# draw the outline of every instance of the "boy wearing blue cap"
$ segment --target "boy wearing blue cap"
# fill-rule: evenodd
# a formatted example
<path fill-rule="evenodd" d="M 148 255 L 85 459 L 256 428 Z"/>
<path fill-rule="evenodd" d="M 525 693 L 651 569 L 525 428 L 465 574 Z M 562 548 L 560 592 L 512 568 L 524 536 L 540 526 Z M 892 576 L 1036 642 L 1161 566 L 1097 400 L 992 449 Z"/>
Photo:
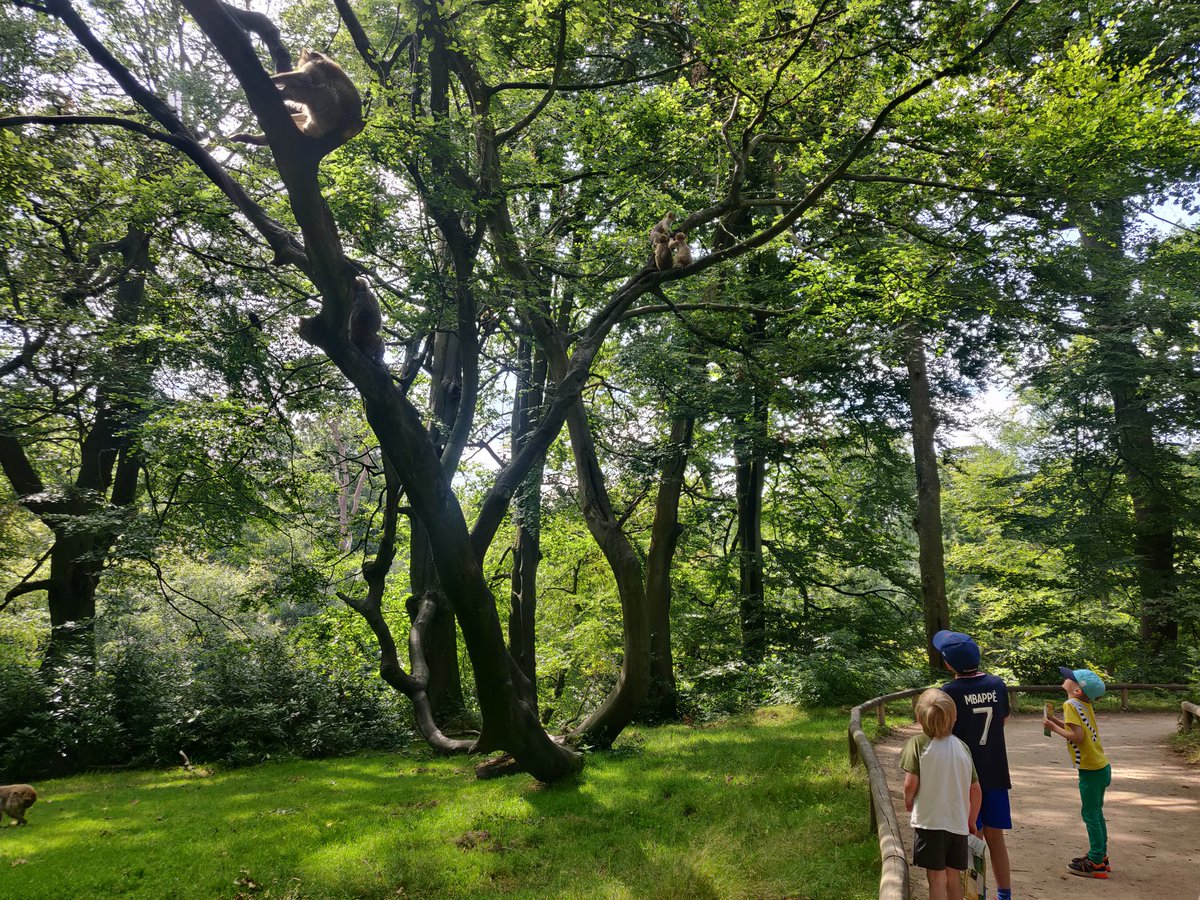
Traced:
<path fill-rule="evenodd" d="M 1079 788 L 1081 800 L 1081 814 L 1088 833 L 1089 850 L 1087 855 L 1072 860 L 1067 866 L 1070 873 L 1084 877 L 1108 878 L 1111 869 L 1107 852 L 1107 832 L 1103 809 L 1105 791 L 1111 782 L 1111 767 L 1104 752 L 1098 729 L 1098 721 L 1091 702 L 1102 696 L 1106 689 L 1102 679 L 1092 670 L 1060 667 L 1064 680 L 1062 686 L 1067 695 L 1062 718 L 1044 716 L 1043 725 L 1066 739 L 1069 753 L 1079 773 Z"/>
<path fill-rule="evenodd" d="M 979 671 L 981 652 L 975 641 L 964 633 L 942 630 L 934 635 L 931 642 L 955 678 L 941 687 L 955 702 L 957 713 L 953 734 L 965 743 L 970 750 L 982 793 L 982 800 L 976 826 L 987 845 L 997 886 L 997 900 L 1011 900 L 1011 867 L 1004 831 L 1012 828 L 1009 795 L 1011 784 L 1007 758 L 1004 725 L 1010 711 L 1006 684 L 997 676 Z"/>

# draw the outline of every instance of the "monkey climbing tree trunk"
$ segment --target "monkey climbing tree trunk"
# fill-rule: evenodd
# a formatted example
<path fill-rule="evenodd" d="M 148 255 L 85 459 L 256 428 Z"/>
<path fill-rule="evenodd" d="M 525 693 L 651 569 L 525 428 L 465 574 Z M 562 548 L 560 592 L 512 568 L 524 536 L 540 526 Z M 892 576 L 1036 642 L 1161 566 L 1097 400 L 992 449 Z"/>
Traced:
<path fill-rule="evenodd" d="M 650 681 L 644 716 L 649 720 L 668 720 L 678 716 L 676 684 L 673 668 L 670 613 L 671 601 L 671 567 L 680 534 L 679 519 L 679 506 L 688 454 L 692 443 L 695 419 L 689 416 L 677 416 L 673 421 L 663 462 L 646 565 L 646 596 L 650 619 L 651 637 Z"/>
<path fill-rule="evenodd" d="M 742 654 L 745 661 L 752 664 L 762 662 L 766 655 L 767 643 L 765 613 L 762 526 L 762 498 L 766 468 L 765 453 L 767 433 L 768 403 L 761 387 L 748 378 L 744 387 L 747 393 L 748 412 L 738 425 L 734 444 L 737 529 L 736 535 L 739 569 L 739 617 L 742 634 Z"/>
<path fill-rule="evenodd" d="M 1125 258 L 1126 210 L 1122 199 L 1071 204 L 1070 215 L 1077 224 L 1088 270 L 1089 305 L 1084 320 L 1093 327 L 1100 368 L 1113 404 L 1113 439 L 1134 513 L 1133 532 L 1138 584 L 1141 597 L 1140 632 L 1142 639 L 1157 652 L 1170 648 L 1178 639 L 1178 614 L 1176 609 L 1175 526 L 1174 500 L 1167 475 L 1166 455 L 1155 434 L 1155 421 L 1143 386 L 1147 366 L 1128 326 L 1132 286 Z"/>
<path fill-rule="evenodd" d="M 938 631 L 950 627 L 945 584 L 944 553 L 940 499 L 940 480 L 935 444 L 937 422 L 932 404 L 923 339 L 919 329 L 909 322 L 904 328 L 906 364 L 908 374 L 910 411 L 912 420 L 912 438 L 917 486 L 917 508 L 915 525 L 918 537 L 923 616 L 928 663 L 933 670 L 941 670 L 941 656 L 931 645 L 932 636 Z"/>

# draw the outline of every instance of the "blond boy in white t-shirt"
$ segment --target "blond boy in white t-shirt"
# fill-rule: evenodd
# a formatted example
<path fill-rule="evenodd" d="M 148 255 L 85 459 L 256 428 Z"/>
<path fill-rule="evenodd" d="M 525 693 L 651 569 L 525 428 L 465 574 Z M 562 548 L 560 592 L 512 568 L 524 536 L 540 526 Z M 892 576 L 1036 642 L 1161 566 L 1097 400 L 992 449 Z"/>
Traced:
<path fill-rule="evenodd" d="M 982 796 L 969 748 L 951 733 L 958 713 L 953 698 L 939 689 L 929 689 L 919 697 L 915 715 L 923 731 L 909 740 L 902 751 L 901 766 L 905 772 L 904 787 L 905 808 L 910 812 L 914 836 L 913 865 L 926 868 L 930 900 L 963 900 L 960 872 L 969 866 L 967 835 L 974 834 Z"/>

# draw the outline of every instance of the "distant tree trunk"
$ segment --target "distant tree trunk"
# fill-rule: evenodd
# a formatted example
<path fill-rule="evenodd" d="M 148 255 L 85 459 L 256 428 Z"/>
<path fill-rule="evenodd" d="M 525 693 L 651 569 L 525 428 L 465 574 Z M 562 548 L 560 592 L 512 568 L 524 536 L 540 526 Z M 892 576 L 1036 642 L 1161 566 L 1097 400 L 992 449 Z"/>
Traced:
<path fill-rule="evenodd" d="M 764 568 L 762 533 L 763 491 L 766 467 L 765 455 L 768 417 L 768 405 L 765 392 L 750 379 L 748 383 L 750 414 L 740 423 L 734 442 L 738 555 L 739 565 L 739 616 L 742 634 L 742 653 L 744 661 L 754 664 L 762 662 L 766 655 L 767 643 L 764 602 Z"/>
<path fill-rule="evenodd" d="M 537 574 L 540 561 L 541 493 L 545 460 L 538 460 L 518 487 L 513 497 L 512 514 L 515 533 L 512 548 L 513 559 L 510 580 L 509 644 L 511 654 L 527 677 L 532 688 L 531 702 L 537 703 L 536 630 L 537 592 Z M 517 357 L 517 381 L 511 425 L 512 452 L 515 456 L 532 430 L 543 401 L 547 372 L 544 356 L 535 352 L 532 341 L 526 333 L 519 337 Z"/>
<path fill-rule="evenodd" d="M 347 444 L 341 433 L 337 417 L 331 417 L 328 423 L 335 450 L 333 464 L 338 486 L 338 524 L 341 537 L 339 546 L 343 553 L 348 553 L 353 547 L 352 521 L 357 514 L 362 492 L 366 484 L 368 473 L 367 459 L 368 451 L 364 449 L 353 457 L 362 464 L 356 477 L 352 474 L 350 464 L 352 458 Z"/>
<path fill-rule="evenodd" d="M 137 430 L 143 420 L 156 356 L 151 344 L 131 340 L 120 342 L 98 374 L 95 401 L 95 417 L 79 448 L 79 466 L 74 483 L 62 494 L 48 491 L 14 432 L 16 424 L 0 418 L 0 463 L 23 506 L 41 518 L 55 536 L 50 551 L 50 573 L 46 580 L 28 581 L 9 594 L 0 608 L 21 593 L 46 590 L 52 630 L 42 662 L 43 670 L 56 669 L 71 657 L 95 658 L 94 625 L 97 586 L 109 553 L 122 528 L 103 512 L 127 509 L 136 498 L 140 459 Z M 144 316 L 146 274 L 149 268 L 149 234 L 130 224 L 121 240 L 104 248 L 121 254 L 122 262 L 115 290 L 112 323 L 133 332 Z"/>
<path fill-rule="evenodd" d="M 939 671 L 942 667 L 940 654 L 932 647 L 931 640 L 936 632 L 950 627 L 945 584 L 944 554 L 940 500 L 940 479 L 935 444 L 937 422 L 932 404 L 923 339 L 918 328 L 910 322 L 904 329 L 906 341 L 906 362 L 909 379 L 909 396 L 912 421 L 912 436 L 917 485 L 917 503 L 916 528 L 918 536 L 923 613 L 927 656 L 931 668 Z"/>
<path fill-rule="evenodd" d="M 1156 439 L 1154 419 L 1141 383 L 1147 366 L 1128 326 L 1131 284 L 1125 266 L 1126 211 L 1122 199 L 1072 204 L 1071 214 L 1078 227 L 1089 270 L 1089 291 L 1092 302 L 1086 316 L 1088 323 L 1096 327 L 1096 339 L 1106 386 L 1113 400 L 1115 446 L 1121 464 L 1134 513 L 1134 541 L 1138 582 L 1141 595 L 1140 637 L 1158 652 L 1178 641 L 1178 617 L 1175 605 L 1175 513 L 1162 452 Z"/>
<path fill-rule="evenodd" d="M 673 669 L 670 614 L 671 598 L 671 565 L 680 534 L 679 519 L 679 503 L 689 451 L 693 440 L 694 418 L 690 416 L 678 416 L 673 421 L 661 474 L 646 566 L 646 594 L 650 620 L 651 637 L 650 681 L 644 716 L 649 720 L 668 720 L 678 716 L 675 675 Z"/>

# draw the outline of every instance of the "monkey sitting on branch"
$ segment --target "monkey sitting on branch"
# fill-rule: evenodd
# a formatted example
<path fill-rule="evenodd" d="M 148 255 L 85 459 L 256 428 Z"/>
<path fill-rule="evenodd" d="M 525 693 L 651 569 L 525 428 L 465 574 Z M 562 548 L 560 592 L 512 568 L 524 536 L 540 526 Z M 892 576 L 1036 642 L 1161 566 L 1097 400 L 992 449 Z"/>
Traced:
<path fill-rule="evenodd" d="M 318 51 L 306 47 L 301 52 L 296 70 L 277 73 L 270 78 L 279 88 L 285 103 L 294 110 L 293 121 L 302 134 L 309 138 L 320 139 L 333 135 L 338 139 L 338 145 L 351 139 L 364 128 L 361 95 L 349 77 L 337 63 Z M 262 146 L 267 144 L 266 136 L 243 133 L 231 135 L 231 140 Z"/>
<path fill-rule="evenodd" d="M 669 247 L 674 256 L 674 267 L 682 267 L 690 265 L 693 260 L 692 253 L 687 241 L 687 234 L 683 232 L 676 232 L 669 242 Z"/>
<path fill-rule="evenodd" d="M 18 826 L 27 824 L 24 815 L 25 811 L 37 801 L 37 794 L 34 788 L 28 784 L 0 785 L 0 821 L 5 813 L 17 822 Z"/>
<path fill-rule="evenodd" d="M 656 268 L 660 270 L 666 270 L 672 268 L 673 264 L 671 245 L 667 234 L 657 234 L 654 239 L 654 260 Z"/>
<path fill-rule="evenodd" d="M 675 217 L 674 212 L 668 212 L 663 219 L 653 226 L 649 233 L 649 238 L 652 246 L 656 246 L 660 236 L 665 240 L 669 240 L 671 236 L 671 227 Z"/>

